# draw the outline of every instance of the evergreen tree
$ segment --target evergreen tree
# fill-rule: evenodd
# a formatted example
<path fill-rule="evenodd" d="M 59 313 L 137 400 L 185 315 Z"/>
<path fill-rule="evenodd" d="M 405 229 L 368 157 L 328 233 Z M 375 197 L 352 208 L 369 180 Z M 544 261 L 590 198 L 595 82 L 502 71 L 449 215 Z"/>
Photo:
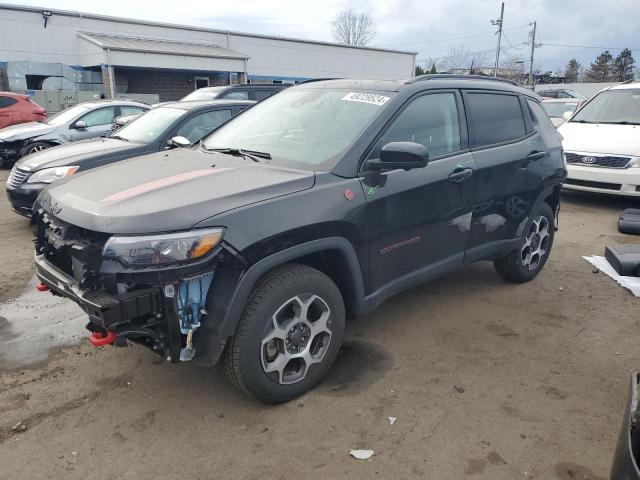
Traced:
<path fill-rule="evenodd" d="M 415 76 L 417 76 L 424 75 L 425 73 L 424 69 L 418 65 L 416 65 L 415 70 Z"/>
<path fill-rule="evenodd" d="M 429 73 L 434 74 L 438 73 L 437 72 L 435 63 L 432 63 L 432 65 Z"/>
<path fill-rule="evenodd" d="M 634 67 L 635 61 L 630 50 L 626 47 L 615 59 L 613 62 L 613 72 L 614 80 L 621 81 L 625 81 L 634 78 Z"/>
<path fill-rule="evenodd" d="M 570 83 L 574 83 L 578 82 L 581 65 L 576 58 L 572 58 L 568 63 L 565 68 L 565 72 L 564 74 L 566 82 Z"/>
<path fill-rule="evenodd" d="M 590 67 L 586 74 L 589 81 L 596 82 L 606 82 L 614 80 L 614 59 L 610 52 L 607 49 L 596 58 L 595 62 L 591 63 Z"/>

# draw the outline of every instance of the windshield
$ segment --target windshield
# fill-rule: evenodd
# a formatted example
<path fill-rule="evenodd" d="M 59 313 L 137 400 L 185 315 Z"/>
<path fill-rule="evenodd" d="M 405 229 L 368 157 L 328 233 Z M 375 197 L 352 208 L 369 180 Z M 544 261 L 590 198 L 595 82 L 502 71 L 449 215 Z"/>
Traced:
<path fill-rule="evenodd" d="M 562 117 L 564 113 L 568 111 L 573 113 L 577 109 L 578 104 L 574 102 L 542 102 L 542 105 L 546 112 L 550 117 Z"/>
<path fill-rule="evenodd" d="M 600 93 L 587 104 L 572 118 L 571 122 L 596 123 L 617 123 L 640 124 L 640 89 L 618 89 L 605 91 Z"/>
<path fill-rule="evenodd" d="M 185 114 L 186 110 L 168 107 L 156 107 L 141 115 L 136 119 L 127 124 L 116 132 L 115 136 L 133 142 L 151 143 L 159 140 L 159 137 L 180 117 Z"/>
<path fill-rule="evenodd" d="M 206 88 L 199 89 L 189 94 L 181 99 L 181 101 L 194 101 L 211 100 L 217 98 L 218 96 L 226 87 L 210 87 Z"/>
<path fill-rule="evenodd" d="M 58 126 L 69 122 L 78 116 L 90 110 L 92 108 L 88 106 L 80 104 L 68 108 L 48 118 L 45 123 L 52 126 Z"/>
<path fill-rule="evenodd" d="M 293 88 L 281 92 L 259 103 L 216 131 L 203 141 L 206 149 L 221 149 L 230 148 L 269 153 L 272 159 L 271 163 L 295 168 L 315 170 L 331 170 L 348 147 L 353 143 L 369 124 L 382 110 L 385 103 L 395 94 L 390 92 L 351 92 L 347 90 L 312 88 Z"/>

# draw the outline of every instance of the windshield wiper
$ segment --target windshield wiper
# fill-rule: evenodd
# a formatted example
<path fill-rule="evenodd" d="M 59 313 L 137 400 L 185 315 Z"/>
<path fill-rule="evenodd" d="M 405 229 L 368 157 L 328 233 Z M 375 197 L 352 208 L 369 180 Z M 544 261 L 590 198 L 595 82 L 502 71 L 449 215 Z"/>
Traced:
<path fill-rule="evenodd" d="M 262 152 L 242 149 L 240 148 L 226 148 L 206 149 L 204 150 L 227 154 L 235 156 L 240 156 L 251 159 L 255 162 L 261 163 L 264 159 L 268 160 L 272 158 L 270 154 L 266 152 Z"/>
<path fill-rule="evenodd" d="M 570 123 L 581 123 L 592 124 L 597 123 L 599 122 L 594 122 L 583 120 L 571 120 Z"/>

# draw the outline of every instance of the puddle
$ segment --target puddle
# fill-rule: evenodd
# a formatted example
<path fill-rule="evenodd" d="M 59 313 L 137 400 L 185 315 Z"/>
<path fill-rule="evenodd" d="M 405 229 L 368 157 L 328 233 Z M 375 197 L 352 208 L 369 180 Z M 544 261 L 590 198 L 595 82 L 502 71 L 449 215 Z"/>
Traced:
<path fill-rule="evenodd" d="M 51 349 L 76 344 L 86 335 L 86 313 L 72 301 L 64 298 L 54 296 L 47 292 L 39 292 L 34 288 L 37 282 L 34 276 L 18 297 L 0 304 L 0 371 L 16 369 L 44 361 L 48 358 Z"/>
<path fill-rule="evenodd" d="M 392 356 L 380 346 L 362 340 L 355 339 L 344 342 L 337 357 L 322 386 L 322 391 L 334 395 L 352 395 L 367 389 L 383 377 L 383 373 L 392 368 L 393 364 Z"/>

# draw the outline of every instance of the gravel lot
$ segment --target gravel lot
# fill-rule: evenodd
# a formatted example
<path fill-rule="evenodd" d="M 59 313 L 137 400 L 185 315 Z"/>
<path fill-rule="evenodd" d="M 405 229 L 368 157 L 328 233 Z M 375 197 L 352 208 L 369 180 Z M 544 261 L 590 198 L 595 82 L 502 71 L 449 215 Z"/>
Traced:
<path fill-rule="evenodd" d="M 0 365 L 0 479 L 225 478 L 305 478 L 562 479 L 606 479 L 625 403 L 629 371 L 640 366 L 638 300 L 606 276 L 593 271 L 580 255 L 603 253 L 605 244 L 635 242 L 635 237 L 618 234 L 616 226 L 618 211 L 637 202 L 577 194 L 565 194 L 553 253 L 543 272 L 530 284 L 514 285 L 501 281 L 490 263 L 478 264 L 392 298 L 377 313 L 348 325 L 346 343 L 331 373 L 319 387 L 299 400 L 275 408 L 254 403 L 227 385 L 220 368 L 204 369 L 187 364 L 169 365 L 140 347 L 91 349 L 84 342 L 54 351 L 46 362 L 16 369 L 14 365 Z M 0 295 L 6 306 L 31 276 L 31 237 L 27 222 L 10 212 L 1 193 L 0 218 Z M 52 300 L 51 307 L 38 310 L 45 320 L 51 318 L 50 337 L 55 338 L 66 311 Z M 0 318 L 0 337 L 27 336 L 10 318 Z M 349 456 L 350 448 L 374 449 L 372 460 L 357 460 Z M 388 415 L 399 419 L 391 427 Z M 3 183 L 8 172 L 0 170 Z"/>

